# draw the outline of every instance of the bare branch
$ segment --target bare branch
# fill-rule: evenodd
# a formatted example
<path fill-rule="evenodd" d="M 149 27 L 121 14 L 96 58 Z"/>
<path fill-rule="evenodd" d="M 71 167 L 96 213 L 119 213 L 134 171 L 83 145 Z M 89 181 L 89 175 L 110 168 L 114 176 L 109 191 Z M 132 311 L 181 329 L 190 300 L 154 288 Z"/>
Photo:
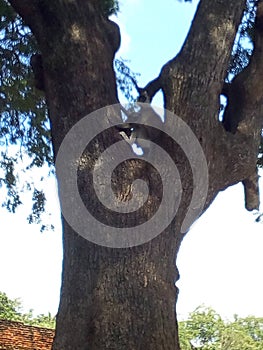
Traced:
<path fill-rule="evenodd" d="M 215 100 L 215 96 L 219 94 L 222 89 L 224 80 L 229 63 L 231 52 L 238 27 L 240 23 L 245 6 L 245 0 L 231 0 L 215 1 L 211 7 L 211 0 L 202 0 L 199 4 L 191 28 L 180 53 L 163 67 L 161 74 L 164 81 L 173 81 L 176 74 L 176 70 L 181 69 L 185 70 L 184 75 L 188 74 L 188 77 L 181 77 L 190 80 L 199 79 L 199 88 L 198 95 L 206 95 L 207 99 L 211 103 Z M 209 86 L 209 91 L 206 87 Z"/>
<path fill-rule="evenodd" d="M 196 55 L 191 55 L 192 60 L 201 60 L 198 56 L 200 49 L 203 51 L 202 64 L 198 67 L 200 71 L 205 70 L 209 67 L 211 69 L 215 68 L 211 62 L 212 61 L 217 62 L 219 57 L 223 54 L 226 58 L 225 64 L 227 69 L 231 53 L 231 49 L 233 45 L 236 34 L 245 6 L 246 1 L 242 0 L 237 1 L 233 0 L 216 1 L 212 7 L 210 0 L 202 0 L 199 5 L 191 28 L 185 43 L 182 49 L 182 54 L 188 57 L 190 51 L 196 50 Z M 209 65 L 204 65 L 205 62 L 209 62 Z M 199 32 L 198 37 L 195 33 Z"/>

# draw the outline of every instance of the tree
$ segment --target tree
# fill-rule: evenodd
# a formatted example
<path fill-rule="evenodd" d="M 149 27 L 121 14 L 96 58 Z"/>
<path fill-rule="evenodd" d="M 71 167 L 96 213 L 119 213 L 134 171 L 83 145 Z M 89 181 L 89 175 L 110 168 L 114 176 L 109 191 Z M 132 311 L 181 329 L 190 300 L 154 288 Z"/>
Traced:
<path fill-rule="evenodd" d="M 224 323 L 219 315 L 215 311 L 210 308 L 199 307 L 190 314 L 189 318 L 184 322 L 180 322 L 179 325 L 180 333 L 182 334 L 182 338 L 184 338 L 184 342 L 187 347 L 187 343 L 194 348 L 194 346 L 199 347 L 202 349 L 215 349 L 215 345 L 218 346 L 220 341 L 222 330 L 224 326 Z"/>
<path fill-rule="evenodd" d="M 182 350 L 190 350 L 194 349 L 207 350 L 213 350 L 222 349 L 226 350 L 245 349 L 257 350 L 262 348 L 262 318 L 258 318 L 251 316 L 245 318 L 241 318 L 236 315 L 234 321 L 224 321 L 213 309 L 202 306 L 200 306 L 190 314 L 188 320 L 179 322 L 179 330 L 181 346 Z"/>
<path fill-rule="evenodd" d="M 173 174 L 164 169 L 165 179 L 174 197 L 181 193 L 180 205 L 174 218 L 161 234 L 144 244 L 117 249 L 95 244 L 79 235 L 67 221 L 67 217 L 63 218 L 63 237 L 64 251 L 62 285 L 56 332 L 53 349 L 67 350 L 100 349 L 179 349 L 176 315 L 174 306 L 178 291 L 174 283 L 180 278 L 174 262 L 182 241 L 192 221 L 203 213 L 220 191 L 240 181 L 244 184 L 247 210 L 258 209 L 259 204 L 256 168 L 262 124 L 262 56 L 263 4 L 259 2 L 253 36 L 254 50 L 249 65 L 230 82 L 226 83 L 233 45 L 246 4 L 246 0 L 229 0 L 217 1 L 201 0 L 187 38 L 179 54 L 172 60 L 164 64 L 158 77 L 139 90 L 139 102 L 151 101 L 157 91 L 162 90 L 166 109 L 180 117 L 192 131 L 191 137 L 198 140 L 205 156 L 209 178 L 208 184 L 205 168 L 197 183 L 193 175 L 200 170 L 201 164 L 196 163 L 196 149 L 190 148 L 187 155 L 173 139 L 164 133 L 160 133 L 156 141 L 170 156 L 180 172 L 182 193 L 178 192 Z M 65 138 L 84 116 L 106 106 L 118 103 L 117 91 L 113 60 L 120 43 L 119 27 L 107 18 L 116 8 L 116 2 L 101 0 L 70 1 L 28 0 L 8 0 L 32 32 L 36 40 L 38 52 L 31 59 L 37 87 L 45 90 L 51 128 L 51 138 L 55 158 L 63 163 L 59 148 Z M 146 202 L 132 215 L 116 214 L 100 205 L 92 184 L 94 165 L 103 159 L 99 157 L 108 146 L 124 139 L 118 127 L 110 127 L 100 133 L 70 165 L 69 171 L 77 166 L 78 178 L 78 190 L 85 205 L 99 221 L 116 228 L 134 227 L 152 217 L 160 205 L 163 187 L 156 169 L 136 156 L 120 164 L 112 175 L 111 186 L 115 194 L 115 202 L 122 203 L 133 197 L 139 199 L 140 193 L 132 194 L 132 180 L 142 179 L 148 184 L 149 192 Z M 71 195 L 64 190 L 69 183 L 58 166 L 57 170 L 62 210 L 67 208 L 80 225 L 86 222 L 85 216 L 80 216 Z M 223 93 L 228 99 L 222 124 L 219 119 L 220 104 L 219 98 Z M 169 132 L 176 134 L 182 125 L 174 116 Z M 87 235 L 95 237 L 106 232 L 97 232 L 91 224 L 85 227 Z M 80 140 L 76 136 L 71 142 L 72 149 Z M 147 113 L 154 114 L 149 106 L 144 106 Z M 191 220 L 185 221 L 190 206 Z M 153 130 L 147 128 L 149 135 L 153 137 Z M 108 109 L 109 114 L 121 111 Z M 100 173 L 99 181 L 103 184 L 104 179 Z M 188 135 L 181 135 L 191 143 Z"/>
<path fill-rule="evenodd" d="M 1 292 L 0 295 L 0 318 L 4 319 L 13 320 L 21 320 L 21 311 L 20 313 L 21 305 L 18 299 L 13 300 L 9 299 L 6 294 Z"/>

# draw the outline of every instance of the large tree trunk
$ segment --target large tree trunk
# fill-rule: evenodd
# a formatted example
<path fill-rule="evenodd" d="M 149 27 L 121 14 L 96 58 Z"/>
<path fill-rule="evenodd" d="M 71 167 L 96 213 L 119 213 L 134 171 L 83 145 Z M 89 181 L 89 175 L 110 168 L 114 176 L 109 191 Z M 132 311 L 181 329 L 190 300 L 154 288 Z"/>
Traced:
<path fill-rule="evenodd" d="M 107 248 L 87 241 L 75 232 L 63 218 L 64 251 L 61 299 L 57 320 L 57 327 L 53 350 L 129 349 L 167 349 L 175 350 L 179 348 L 175 308 L 177 293 L 175 282 L 179 278 L 175 263 L 175 259 L 185 232 L 180 230 L 189 205 L 193 191 L 192 171 L 186 157 L 175 143 L 165 137 L 160 142 L 178 165 L 184 191 L 177 215 L 167 229 L 156 238 L 140 246 L 122 249 Z M 165 95 L 166 108 L 181 117 L 192 129 L 203 148 L 207 161 L 210 181 L 204 209 L 208 207 L 219 191 L 250 176 L 255 166 L 257 137 L 240 133 L 229 135 L 218 120 L 219 99 L 229 61 L 232 46 L 246 0 L 229 0 L 219 1 L 201 0 L 191 29 L 180 54 L 164 66 L 157 80 Z M 119 35 L 118 27 L 101 15 L 97 0 L 75 1 L 13 0 L 9 1 L 30 26 L 37 39 L 42 56 L 44 71 L 44 83 L 50 115 L 54 151 L 56 156 L 63 139 L 75 123 L 88 114 L 102 107 L 118 102 L 113 64 L 113 57 L 118 47 Z M 95 160 L 107 145 L 120 139 L 119 133 L 113 128 L 99 138 L 99 147 L 96 142 L 85 151 L 89 161 L 80 172 L 79 185 L 86 205 L 102 215 L 90 184 L 90 178 Z M 145 216 L 151 216 L 158 202 L 159 194 L 159 182 L 151 173 L 152 169 L 137 160 L 124 163 L 118 171 L 125 176 L 122 184 L 117 183 L 117 194 L 130 187 L 131 180 L 139 176 L 147 181 L 152 190 Z M 150 83 L 146 88 L 150 95 L 156 91 Z M 119 224 L 122 218 L 112 218 L 112 224 Z"/>

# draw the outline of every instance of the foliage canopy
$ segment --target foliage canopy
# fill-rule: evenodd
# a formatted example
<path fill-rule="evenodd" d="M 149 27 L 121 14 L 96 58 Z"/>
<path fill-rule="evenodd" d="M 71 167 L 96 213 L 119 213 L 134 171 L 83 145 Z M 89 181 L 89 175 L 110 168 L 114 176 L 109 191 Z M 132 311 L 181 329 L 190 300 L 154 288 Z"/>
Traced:
<path fill-rule="evenodd" d="M 195 350 L 193 349 L 205 350 L 259 350 L 263 348 L 263 318 L 259 318 L 252 316 L 242 318 L 235 315 L 233 321 L 224 321 L 216 311 L 209 307 L 199 306 L 189 316 L 187 320 L 179 322 L 179 331 L 182 350 Z"/>
<path fill-rule="evenodd" d="M 18 299 L 11 299 L 4 293 L 0 291 L 0 319 L 3 319 L 13 321 L 21 322 L 28 325 L 37 326 L 46 328 L 50 328 L 55 329 L 55 318 L 49 313 L 46 315 L 42 314 L 35 316 L 33 314 L 33 310 L 31 309 L 27 312 L 23 312 L 23 307 L 21 301 Z"/>

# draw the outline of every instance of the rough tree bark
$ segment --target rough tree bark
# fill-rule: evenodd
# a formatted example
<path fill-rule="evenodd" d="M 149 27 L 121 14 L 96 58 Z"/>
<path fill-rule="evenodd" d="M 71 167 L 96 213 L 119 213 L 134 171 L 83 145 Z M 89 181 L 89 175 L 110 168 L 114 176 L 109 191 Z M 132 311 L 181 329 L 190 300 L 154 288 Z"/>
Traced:
<path fill-rule="evenodd" d="M 132 349 L 179 350 L 175 304 L 178 292 L 174 284 L 179 277 L 175 264 L 175 259 L 184 235 L 180 233 L 180 227 L 191 198 L 193 188 L 192 173 L 186 158 L 173 142 L 164 138 L 166 149 L 178 164 L 183 182 L 184 194 L 176 217 L 164 232 L 149 243 L 136 247 L 124 249 L 112 249 L 98 246 L 83 239 L 63 220 L 64 253 L 61 298 L 57 320 L 57 327 L 53 350 Z M 207 159 L 209 174 L 209 188 L 205 208 L 209 206 L 219 191 L 248 178 L 254 174 L 261 127 L 262 86 L 257 80 L 257 70 L 262 70 L 263 55 L 245 82 L 244 94 L 248 102 L 242 114 L 242 126 L 234 133 L 228 132 L 218 120 L 219 102 L 234 40 L 245 5 L 245 0 L 201 0 L 190 31 L 180 53 L 163 66 L 159 77 L 145 87 L 151 99 L 160 87 L 165 95 L 165 107 L 182 118 L 193 130 L 202 146 Z M 63 0 L 55 1 L 33 0 L 10 0 L 11 4 L 31 28 L 37 40 L 42 57 L 44 84 L 50 116 L 52 137 L 55 156 L 63 139 L 74 124 L 87 114 L 104 106 L 118 102 L 113 64 L 114 55 L 119 45 L 119 31 L 117 26 L 102 15 L 98 0 Z M 117 193 L 129 188 L 132 179 L 139 176 L 147 181 L 152 187 L 151 200 L 144 214 L 151 215 L 158 201 L 159 187 L 155 177 L 150 176 L 150 168 L 136 160 L 123 164 L 119 174 L 126 174 L 121 184 L 117 183 Z M 87 205 L 100 210 L 92 192 L 87 185 L 95 157 L 113 140 L 119 140 L 119 133 L 113 128 L 100 138 L 100 147 L 92 146 L 86 151 L 93 156 L 80 178 L 79 185 Z M 258 90 L 256 101 L 254 97 L 254 88 Z M 232 102 L 229 94 L 229 107 Z M 261 10 L 258 19 L 263 15 Z M 262 52 L 259 46 L 258 55 Z"/>

